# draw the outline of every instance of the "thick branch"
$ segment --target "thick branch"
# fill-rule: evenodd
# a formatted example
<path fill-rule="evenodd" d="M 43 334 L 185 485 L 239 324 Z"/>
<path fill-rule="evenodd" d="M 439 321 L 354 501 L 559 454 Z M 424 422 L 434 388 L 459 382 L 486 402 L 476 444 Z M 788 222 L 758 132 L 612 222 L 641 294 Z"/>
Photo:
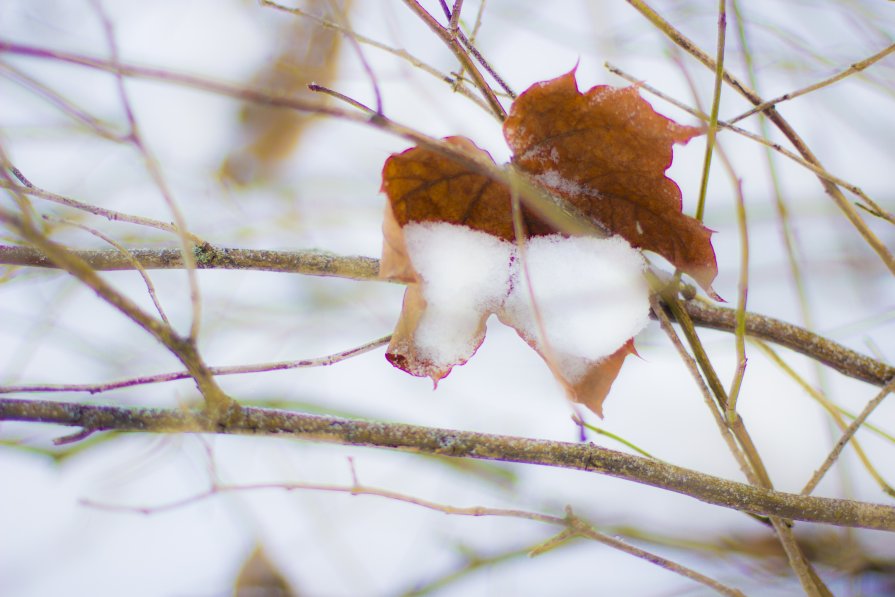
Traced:
<path fill-rule="evenodd" d="M 358 256 L 340 256 L 318 251 L 279 251 L 225 248 L 216 247 L 206 243 L 195 250 L 198 269 L 238 269 L 283 272 L 364 280 L 378 279 L 379 261 L 374 258 Z M 752 337 L 779 344 L 818 361 L 845 375 L 881 387 L 895 378 L 895 367 L 856 352 L 805 329 L 768 316 L 746 313 L 746 334 Z M 735 310 L 705 303 L 695 300 L 682 302 L 695 325 L 733 333 L 736 326 Z M 71 251 L 98 271 L 129 270 L 134 268 L 132 261 L 116 250 Z M 178 249 L 132 249 L 131 253 L 145 269 L 179 269 L 184 266 Z M 0 246 L 0 264 L 42 267 L 54 267 L 52 262 L 35 249 L 13 246 Z"/>
<path fill-rule="evenodd" d="M 0 420 L 39 422 L 81 427 L 93 431 L 114 430 L 119 431 L 209 433 L 253 435 L 282 435 L 309 440 L 350 445 L 393 449 L 454 457 L 543 465 L 603 474 L 683 494 L 707 503 L 761 515 L 850 527 L 895 531 L 895 508 L 883 505 L 798 495 L 766 490 L 708 475 L 651 459 L 625 454 L 590 444 L 561 442 L 433 428 L 402 424 L 371 422 L 269 409 L 243 407 L 223 424 L 212 421 L 199 412 L 190 413 L 172 409 L 131 408 L 58 402 L 0 399 Z"/>
<path fill-rule="evenodd" d="M 895 368 L 883 362 L 861 354 L 833 341 L 795 325 L 771 317 L 750 313 L 746 313 L 746 334 L 752 337 L 772 342 L 793 350 L 820 362 L 847 376 L 878 386 L 883 386 L 895 378 Z M 730 332 L 735 332 L 735 310 L 712 305 L 695 300 L 682 303 L 695 325 Z"/>
<path fill-rule="evenodd" d="M 301 251 L 281 251 L 227 248 L 216 247 L 206 243 L 195 248 L 196 263 L 197 269 L 227 269 L 264 271 L 338 277 L 361 280 L 369 280 L 378 278 L 379 261 L 374 258 L 355 256 L 341 256 L 322 251 L 309 250 Z M 111 271 L 134 270 L 134 265 L 130 259 L 118 250 L 74 250 L 70 251 L 99 271 Z M 179 249 L 161 248 L 157 249 L 129 249 L 130 254 L 146 269 L 181 269 L 185 266 Z M 56 267 L 52 261 L 35 249 L 17 246 L 0 246 L 0 264 L 50 268 Z"/>

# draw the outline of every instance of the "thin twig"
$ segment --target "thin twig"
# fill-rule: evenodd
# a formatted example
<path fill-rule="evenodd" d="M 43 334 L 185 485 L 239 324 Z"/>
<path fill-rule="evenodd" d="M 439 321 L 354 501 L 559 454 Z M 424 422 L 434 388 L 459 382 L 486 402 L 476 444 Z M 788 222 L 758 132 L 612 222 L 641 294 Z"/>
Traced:
<path fill-rule="evenodd" d="M 77 122 L 85 126 L 99 137 L 116 142 L 128 141 L 128 138 L 113 130 L 110 125 L 93 116 L 64 96 L 10 64 L 0 61 L 0 71 L 4 76 L 28 89 L 33 93 L 41 97 Z"/>
<path fill-rule="evenodd" d="M 453 90 L 460 93 L 475 103 L 486 112 L 491 113 L 489 106 L 460 80 L 440 71 L 403 49 L 391 47 L 371 38 L 366 37 L 352 30 L 348 30 L 333 22 L 317 16 L 298 8 L 288 7 L 271 0 L 260 0 L 262 5 L 314 21 L 324 28 L 331 29 L 345 36 L 352 34 L 357 41 L 386 52 L 410 63 L 413 67 L 418 68 L 438 79 L 450 84 Z"/>
<path fill-rule="evenodd" d="M 166 324 L 170 326 L 170 322 L 159 300 L 153 283 L 148 273 L 137 258 L 136 259 L 128 249 L 107 235 L 95 229 L 79 223 L 60 220 L 54 218 L 53 221 L 57 221 L 66 225 L 74 226 L 100 239 L 114 247 L 133 267 L 139 274 L 143 280 L 151 300 L 162 321 Z"/>
<path fill-rule="evenodd" d="M 789 209 L 783 192 L 774 155 L 770 147 L 765 145 L 764 153 L 773 190 L 775 209 L 790 272 L 792 276 L 803 325 L 810 330 L 815 330 L 813 317 L 804 279 L 796 249 L 796 239 L 790 223 Z M 747 38 L 746 21 L 741 12 L 738 0 L 732 0 L 732 6 L 736 19 L 738 38 L 750 83 L 754 89 L 758 90 L 758 80 L 750 46 Z M 764 139 L 770 136 L 768 119 L 762 114 L 759 118 L 759 128 Z M 823 371 L 818 363 L 814 365 L 819 380 L 823 380 Z"/>
<path fill-rule="evenodd" d="M 770 346 L 759 340 L 753 340 L 754 344 L 774 363 L 789 376 L 810 396 L 816 401 L 829 413 L 835 424 L 841 431 L 845 431 L 848 426 L 842 415 L 848 416 L 853 420 L 856 416 L 843 409 L 826 398 L 824 394 L 813 387 L 775 352 Z M 856 454 L 868 473 L 879 484 L 881 489 L 888 494 L 895 497 L 895 488 L 889 485 L 873 465 L 857 439 L 853 437 L 851 442 Z M 895 443 L 895 438 L 874 425 L 865 423 L 866 428 Z"/>
<path fill-rule="evenodd" d="M 458 59 L 463 67 L 471 76 L 475 85 L 483 95 L 490 107 L 492 112 L 502 121 L 506 119 L 506 111 L 500 103 L 493 90 L 484 79 L 466 50 L 456 37 L 436 20 L 415 0 L 404 0 L 405 5 L 421 19 L 452 51 Z"/>
<path fill-rule="evenodd" d="M 359 59 L 362 67 L 370 82 L 373 89 L 377 114 L 384 114 L 382 98 L 378 80 L 365 56 L 365 55 L 353 30 L 347 23 L 347 17 L 343 14 L 342 10 L 337 4 L 335 0 L 328 0 L 333 13 L 342 28 L 346 33 L 347 37 Z"/>
<path fill-rule="evenodd" d="M 187 278 L 192 316 L 190 324 L 189 337 L 194 342 L 198 336 L 201 320 L 202 305 L 195 261 L 192 251 L 193 241 L 187 231 L 186 220 L 172 193 L 162 172 L 160 164 L 143 139 L 125 85 L 125 76 L 119 67 L 120 59 L 118 46 L 113 25 L 104 8 L 101 0 L 90 0 L 100 19 L 110 55 L 110 62 L 114 69 L 112 73 L 115 79 L 118 93 L 129 127 L 129 137 L 132 144 L 142 156 L 148 173 L 153 180 L 174 220 L 176 234 L 180 242 Z"/>
<path fill-rule="evenodd" d="M 762 112 L 783 102 L 791 100 L 836 83 L 852 75 L 862 71 L 895 51 L 895 42 L 874 55 L 853 64 L 835 75 L 813 84 L 795 91 L 786 93 L 770 100 L 761 103 L 741 114 L 728 120 L 731 125 L 757 113 Z"/>
<path fill-rule="evenodd" d="M 719 119 L 718 126 L 750 139 L 784 156 L 810 171 L 820 178 L 843 188 L 854 194 L 867 204 L 859 206 L 875 216 L 893 221 L 892 215 L 884 210 L 859 187 L 831 173 L 820 166 L 768 139 L 768 135 L 766 131 L 759 135 Z M 662 92 L 644 81 L 633 76 L 607 61 L 604 65 L 608 71 L 630 82 L 634 83 L 639 87 L 703 121 L 708 122 L 709 116 L 703 112 L 689 106 Z"/>
<path fill-rule="evenodd" d="M 385 336 L 359 346 L 322 357 L 297 360 L 232 366 L 208 367 L 208 371 L 213 375 L 219 376 L 268 372 L 304 368 L 311 368 L 329 366 L 342 361 L 368 352 L 386 344 L 390 341 L 391 336 Z M 181 371 L 140 377 L 101 384 L 54 384 L 7 386 L 0 386 L 0 394 L 50 392 L 86 392 L 92 394 L 136 386 L 182 380 L 192 376 L 188 371 Z"/>
<path fill-rule="evenodd" d="M 36 186 L 22 174 L 17 167 L 9 167 L 12 174 L 21 182 L 22 186 L 15 185 L 5 180 L 0 180 L 0 188 L 5 188 L 12 192 L 32 196 L 61 205 L 103 217 L 111 221 L 125 222 L 177 234 L 177 228 L 172 224 L 149 218 L 124 213 L 103 208 L 45 190 Z M 191 239 L 195 242 L 205 242 L 194 235 L 190 234 Z"/>
<path fill-rule="evenodd" d="M 307 87 L 310 91 L 322 93 L 333 97 L 369 114 L 373 114 L 377 113 L 376 111 L 362 103 L 346 95 L 339 92 L 315 83 L 307 84 Z"/>
<path fill-rule="evenodd" d="M 25 210 L 22 217 L 0 209 L 0 221 L 5 223 L 26 242 L 30 244 L 58 267 L 70 273 L 105 301 L 155 338 L 179 359 L 194 379 L 213 417 L 225 417 L 234 403 L 219 387 L 203 362 L 194 342 L 177 334 L 169 325 L 145 312 L 133 301 L 116 290 L 98 274 L 95 269 L 62 246 L 46 237 L 42 231 L 38 230 Z M 9 164 L 5 152 L 0 147 L 0 172 L 6 177 Z M 23 204 L 23 199 L 16 197 Z"/>
<path fill-rule="evenodd" d="M 669 319 L 655 295 L 651 295 L 650 302 L 653 316 L 657 318 L 663 331 L 669 339 L 681 358 L 696 384 L 707 406 L 715 421 L 718 430 L 744 476 L 751 484 L 756 485 L 757 478 L 752 467 L 743 453 L 721 415 L 721 411 L 716 408 L 710 391 L 700 373 L 696 362 L 688 352 L 671 324 Z"/>
<path fill-rule="evenodd" d="M 857 210 L 844 196 L 841 190 L 826 178 L 818 175 L 821 185 L 846 217 L 891 272 L 895 275 L 895 256 L 863 220 Z M 712 71 L 716 68 L 715 61 L 642 0 L 625 0 L 630 4 L 676 44 Z M 824 168 L 802 139 L 783 117 L 772 106 L 763 111 L 803 157 L 819 169 Z M 756 106 L 764 102 L 759 95 L 744 83 L 725 70 L 724 81 Z"/>
<path fill-rule="evenodd" d="M 741 591 L 727 586 L 694 570 L 663 557 L 631 545 L 619 539 L 598 531 L 593 525 L 580 517 L 568 507 L 564 517 L 523 510 L 479 506 L 461 507 L 436 502 L 385 489 L 360 485 L 354 482 L 351 486 L 301 483 L 228 485 L 218 484 L 208 490 L 182 499 L 157 506 L 120 506 L 100 503 L 89 500 L 82 500 L 83 505 L 107 511 L 129 512 L 147 515 L 181 508 L 205 500 L 222 493 L 233 492 L 269 490 L 273 489 L 287 491 L 317 491 L 348 494 L 354 496 L 370 496 L 383 498 L 454 516 L 489 517 L 513 518 L 533 521 L 565 527 L 565 535 L 587 538 L 651 563 L 729 596 L 745 597 Z"/>
<path fill-rule="evenodd" d="M 809 495 L 816 487 L 826 473 L 836 461 L 844 448 L 852 438 L 860 427 L 880 403 L 887 397 L 890 392 L 895 391 L 895 378 L 893 378 L 864 408 L 843 433 L 830 453 L 821 466 L 813 475 L 802 491 L 802 495 Z"/>

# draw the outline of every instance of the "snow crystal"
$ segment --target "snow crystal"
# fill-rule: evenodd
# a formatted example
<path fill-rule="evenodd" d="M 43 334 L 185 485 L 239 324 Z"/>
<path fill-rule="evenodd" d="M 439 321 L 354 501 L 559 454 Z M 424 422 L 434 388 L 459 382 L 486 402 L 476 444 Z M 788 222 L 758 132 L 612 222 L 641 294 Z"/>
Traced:
<path fill-rule="evenodd" d="M 648 290 L 643 274 L 644 263 L 641 255 L 619 236 L 603 239 L 587 237 L 566 238 L 554 235 L 530 239 L 525 255 L 526 269 L 517 260 L 512 273 L 512 289 L 505 305 L 506 318 L 525 336 L 542 348 L 541 332 L 532 307 L 526 271 L 531 276 L 531 286 L 550 349 L 564 374 L 574 383 L 585 372 L 587 363 L 598 361 L 613 353 L 646 326 L 649 312 Z"/>
<path fill-rule="evenodd" d="M 422 279 L 422 293 L 427 302 L 427 309 L 417 328 L 414 339 L 421 356 L 435 363 L 447 366 L 463 362 L 473 354 L 481 339 L 478 329 L 483 313 L 497 310 L 505 299 L 509 288 L 508 271 L 513 245 L 494 236 L 465 227 L 438 222 L 411 223 L 403 228 L 406 245 L 413 266 Z"/>
<path fill-rule="evenodd" d="M 563 177 L 558 171 L 549 170 L 535 176 L 534 178 L 542 185 L 553 190 L 570 195 L 576 195 L 586 193 L 586 189 L 581 185 L 573 181 Z"/>

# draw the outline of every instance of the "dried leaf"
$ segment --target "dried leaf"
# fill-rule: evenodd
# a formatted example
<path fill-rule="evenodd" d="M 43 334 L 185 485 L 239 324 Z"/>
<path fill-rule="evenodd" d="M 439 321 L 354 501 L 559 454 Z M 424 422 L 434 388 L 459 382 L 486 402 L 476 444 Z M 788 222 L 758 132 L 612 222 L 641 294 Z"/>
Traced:
<path fill-rule="evenodd" d="M 383 224 L 383 250 L 379 277 L 408 283 L 401 314 L 385 356 L 396 367 L 412 375 L 431 378 L 435 384 L 450 373 L 452 367 L 467 362 L 484 340 L 485 322 L 492 312 L 480 312 L 478 324 L 465 340 L 469 350 L 445 363 L 433 358 L 429 351 L 421 349 L 415 337 L 428 308 L 422 287 L 423 281 L 415 269 L 407 250 L 404 227 L 410 223 L 439 222 L 461 225 L 507 240 L 514 237 L 509 191 L 503 186 L 477 173 L 471 172 L 448 157 L 428 149 L 417 147 L 389 157 L 384 166 L 382 190 L 388 197 Z M 448 137 L 445 141 L 460 146 L 470 153 L 493 162 L 492 158 L 468 139 L 461 137 Z"/>
<path fill-rule="evenodd" d="M 539 338 L 546 325 L 536 325 L 521 278 L 516 250 L 509 188 L 435 151 L 418 147 L 391 156 L 384 165 L 382 190 L 388 197 L 383 227 L 384 238 L 381 277 L 408 283 L 401 315 L 386 356 L 391 363 L 409 373 L 438 381 L 473 355 L 484 339 L 485 321 L 494 312 L 540 354 L 572 399 L 602 416 L 602 405 L 627 355 L 636 354 L 632 337 L 619 346 L 613 338 L 626 336 L 630 330 L 607 333 L 611 326 L 575 314 L 575 309 L 549 311 L 555 338 L 545 344 Z M 679 125 L 655 113 L 634 88 L 596 87 L 584 94 L 578 92 L 574 72 L 533 86 L 517 99 L 503 128 L 518 167 L 603 228 L 626 239 L 632 246 L 657 252 L 698 281 L 709 292 L 717 271 L 709 230 L 681 212 L 681 193 L 676 184 L 664 175 L 672 160 L 672 144 L 688 142 L 700 129 Z M 486 247 L 481 253 L 469 253 L 468 247 L 440 246 L 435 253 L 449 284 L 438 292 L 449 294 L 478 281 L 489 286 L 487 301 L 466 305 L 463 292 L 455 295 L 456 305 L 433 291 L 431 285 L 440 280 L 440 273 L 421 263 L 418 232 L 443 226 L 472 228 L 464 243 Z M 553 279 L 549 290 L 562 300 L 570 269 L 552 267 L 552 262 L 578 259 L 565 252 L 566 237 L 528 243 L 528 257 L 546 242 L 560 249 L 548 258 L 542 251 L 541 279 Z M 558 340 L 574 329 L 594 330 L 590 339 L 605 340 L 600 353 Z M 493 162 L 491 156 L 464 137 L 448 137 L 446 141 L 464 149 L 472 158 Z M 524 223 L 532 236 L 545 236 L 556 232 L 524 210 Z M 460 348 L 441 351 L 433 338 L 451 336 Z M 613 304 L 576 289 L 589 306 Z M 588 279 L 596 269 L 585 267 L 572 274 L 575 281 Z M 629 271 L 626 259 L 597 267 Z M 549 343 L 563 343 L 567 352 L 555 351 Z M 437 319 L 442 331 L 433 334 L 432 319 Z M 624 316 L 636 322 L 636 307 Z M 625 274 L 616 273 L 614 280 L 624 279 Z M 534 287 L 535 296 L 546 287 Z M 628 282 L 618 288 L 639 286 Z M 452 261 L 454 252 L 465 255 Z"/>
<path fill-rule="evenodd" d="M 711 231 L 696 220 L 681 213 L 681 189 L 664 174 L 672 161 L 672 144 L 686 142 L 701 131 L 697 128 L 680 125 L 658 114 L 640 97 L 636 87 L 618 88 L 597 85 L 585 93 L 578 92 L 574 71 L 552 80 L 535 84 L 517 98 L 504 125 L 505 138 L 513 151 L 515 164 L 544 186 L 611 231 L 626 238 L 633 246 L 658 253 L 692 277 L 709 292 L 718 270 L 710 239 Z"/>
<path fill-rule="evenodd" d="M 267 61 L 251 80 L 250 87 L 263 89 L 273 94 L 298 98 L 309 98 L 318 95 L 306 88 L 312 82 L 327 86 L 338 76 L 339 58 L 343 35 L 335 29 L 324 27 L 307 18 L 291 18 L 283 20 L 284 26 L 274 33 L 277 54 Z M 309 125 L 317 119 L 316 115 L 266 106 L 255 103 L 246 103 L 241 107 L 238 128 L 239 144 L 226 157 L 218 173 L 222 181 L 239 185 L 246 185 L 276 178 L 279 174 L 283 163 L 296 149 Z M 352 0 L 344 0 L 336 4 L 329 0 L 311 0 L 303 3 L 302 8 L 312 14 L 325 14 L 337 9 L 347 15 L 351 9 Z"/>
<path fill-rule="evenodd" d="M 233 593 L 234 597 L 250 597 L 254 596 L 279 597 L 297 597 L 298 594 L 268 557 L 262 547 L 258 545 L 244 562 L 236 580 Z"/>
<path fill-rule="evenodd" d="M 590 366 L 584 376 L 571 386 L 571 397 L 577 402 L 581 403 L 602 418 L 603 414 L 602 406 L 627 356 L 632 354 L 637 355 L 632 338 L 614 353 L 608 357 Z"/>
<path fill-rule="evenodd" d="M 442 222 L 461 225 L 508 240 L 514 240 L 510 193 L 506 187 L 480 174 L 473 172 L 450 158 L 429 149 L 415 147 L 388 158 L 384 166 L 382 190 L 388 196 L 394 220 L 402 227 L 411 222 Z M 491 156 L 465 137 L 449 137 L 444 140 L 493 163 Z"/>

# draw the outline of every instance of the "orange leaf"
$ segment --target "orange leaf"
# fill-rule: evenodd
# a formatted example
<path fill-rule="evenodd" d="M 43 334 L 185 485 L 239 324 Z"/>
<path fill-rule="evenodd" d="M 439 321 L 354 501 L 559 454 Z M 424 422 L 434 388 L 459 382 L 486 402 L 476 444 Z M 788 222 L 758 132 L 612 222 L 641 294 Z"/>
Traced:
<path fill-rule="evenodd" d="M 468 353 L 457 355 L 447 363 L 435 359 L 417 340 L 417 334 L 426 315 L 428 306 L 422 287 L 424 283 L 414 267 L 406 246 L 404 227 L 411 223 L 441 222 L 465 226 L 505 240 L 514 239 L 510 195 L 507 188 L 477 173 L 472 172 L 448 157 L 426 148 L 415 147 L 389 157 L 384 164 L 382 190 L 388 197 L 383 224 L 383 250 L 379 277 L 408 283 L 401 314 L 385 356 L 396 367 L 415 376 L 429 377 L 436 383 L 449 374 L 453 366 L 461 365 L 473 355 L 484 339 L 485 321 L 492 312 L 482 312 L 475 330 L 467 330 Z M 464 137 L 450 137 L 444 140 L 463 148 L 471 154 L 493 162 L 489 154 Z"/>
<path fill-rule="evenodd" d="M 506 187 L 480 174 L 470 171 L 450 158 L 429 149 L 416 147 L 389 157 L 384 164 L 382 190 L 388 196 L 395 221 L 401 227 L 411 222 L 443 222 L 462 225 L 508 240 L 514 239 L 510 193 Z M 492 156 L 464 137 L 447 137 L 445 141 L 463 148 L 472 155 L 476 154 L 493 163 Z"/>
<path fill-rule="evenodd" d="M 574 70 L 555 79 L 533 85 L 516 99 L 504 124 L 505 137 L 514 154 L 514 162 L 544 186 L 614 233 L 622 235 L 635 247 L 656 252 L 690 275 L 709 292 L 718 269 L 710 240 L 711 232 L 696 220 L 681 213 L 681 189 L 664 174 L 672 161 L 672 144 L 685 142 L 701 132 L 698 128 L 679 125 L 655 112 L 634 87 L 620 88 L 597 86 L 584 93 L 578 91 Z"/>
<path fill-rule="evenodd" d="M 606 358 L 591 365 L 583 377 L 572 386 L 570 394 L 573 400 L 582 404 L 602 418 L 603 414 L 602 406 L 627 356 L 631 354 L 637 355 L 632 338 L 614 353 Z"/>

